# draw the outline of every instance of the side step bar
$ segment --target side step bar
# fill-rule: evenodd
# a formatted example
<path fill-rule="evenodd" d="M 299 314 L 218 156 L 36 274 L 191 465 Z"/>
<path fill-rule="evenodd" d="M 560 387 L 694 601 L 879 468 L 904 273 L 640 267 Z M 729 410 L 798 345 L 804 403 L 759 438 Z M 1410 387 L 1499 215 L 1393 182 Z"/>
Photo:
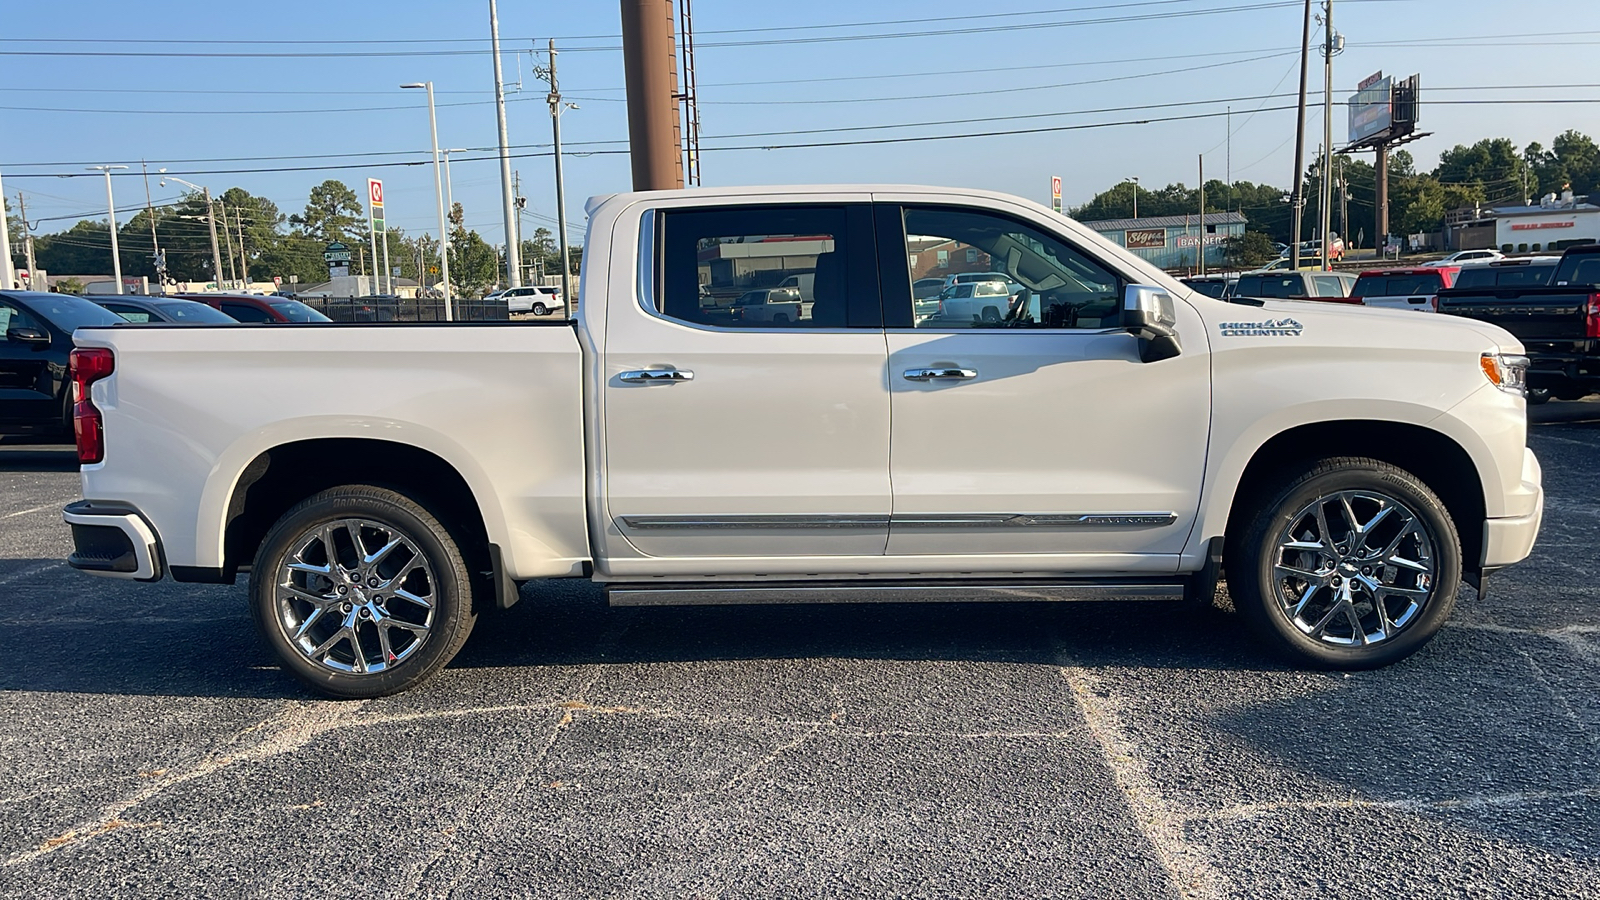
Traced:
<path fill-rule="evenodd" d="M 767 582 L 759 583 L 709 582 L 687 583 L 613 583 L 605 587 L 610 606 L 646 606 L 852 603 L 1086 601 L 1131 600 L 1176 600 L 1185 597 L 1185 583 L 1181 580 L 1124 579 L 1114 580 L 848 581 Z"/>

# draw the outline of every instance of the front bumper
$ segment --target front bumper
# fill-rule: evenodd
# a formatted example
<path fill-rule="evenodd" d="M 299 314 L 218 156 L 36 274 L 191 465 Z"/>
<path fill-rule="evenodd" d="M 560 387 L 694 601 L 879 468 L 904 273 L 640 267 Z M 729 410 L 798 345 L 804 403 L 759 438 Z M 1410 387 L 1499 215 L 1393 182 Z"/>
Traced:
<path fill-rule="evenodd" d="M 66 561 L 71 567 L 99 576 L 146 581 L 161 580 L 163 570 L 159 539 L 139 511 L 130 506 L 83 500 L 64 507 L 63 519 L 72 527 L 75 549 Z"/>
<path fill-rule="evenodd" d="M 1484 522 L 1482 568 L 1488 570 L 1504 567 L 1521 561 L 1529 555 L 1541 527 L 1544 508 L 1544 493 L 1542 487 L 1542 470 L 1535 456 L 1530 449 L 1525 450 L 1521 493 L 1533 496 L 1532 512 L 1525 515 L 1488 519 Z"/>

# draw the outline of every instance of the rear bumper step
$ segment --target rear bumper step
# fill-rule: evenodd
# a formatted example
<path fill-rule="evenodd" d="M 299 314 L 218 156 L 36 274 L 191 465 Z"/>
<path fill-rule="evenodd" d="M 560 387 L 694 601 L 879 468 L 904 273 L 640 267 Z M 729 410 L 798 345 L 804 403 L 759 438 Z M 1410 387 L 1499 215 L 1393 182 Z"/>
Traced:
<path fill-rule="evenodd" d="M 1175 600 L 1183 598 L 1185 586 L 1182 580 L 1127 579 L 1123 580 L 1026 580 L 922 581 L 840 581 L 743 583 L 721 582 L 676 583 L 612 583 L 605 587 L 608 603 L 613 606 L 647 606 L 848 603 L 1089 601 L 1126 600 Z"/>
<path fill-rule="evenodd" d="M 97 575 L 143 581 L 158 581 L 162 576 L 158 538 L 137 510 L 124 505 L 96 504 L 86 500 L 73 503 L 63 509 L 63 519 L 72 527 L 75 549 L 66 561 L 71 567 Z"/>

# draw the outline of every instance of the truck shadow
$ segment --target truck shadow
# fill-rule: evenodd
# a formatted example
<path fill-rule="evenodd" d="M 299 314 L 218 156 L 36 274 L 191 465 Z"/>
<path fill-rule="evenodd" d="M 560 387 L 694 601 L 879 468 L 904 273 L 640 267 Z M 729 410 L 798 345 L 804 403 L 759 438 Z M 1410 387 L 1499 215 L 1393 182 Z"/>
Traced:
<path fill-rule="evenodd" d="M 77 472 L 79 464 L 75 449 L 72 445 L 60 446 L 50 444 L 12 443 L 13 439 L 6 439 L 6 443 L 0 443 L 0 472 Z"/>

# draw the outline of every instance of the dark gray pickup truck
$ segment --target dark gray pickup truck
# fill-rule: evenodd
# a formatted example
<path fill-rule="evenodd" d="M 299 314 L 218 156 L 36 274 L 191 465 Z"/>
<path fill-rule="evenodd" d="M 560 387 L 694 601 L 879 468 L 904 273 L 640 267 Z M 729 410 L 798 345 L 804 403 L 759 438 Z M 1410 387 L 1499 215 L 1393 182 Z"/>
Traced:
<path fill-rule="evenodd" d="M 1530 402 L 1541 402 L 1553 396 L 1560 399 L 1577 399 L 1600 390 L 1600 244 L 1567 248 L 1548 280 L 1534 285 L 1520 279 L 1495 279 L 1493 284 L 1483 284 L 1481 279 L 1467 279 L 1465 269 L 1456 287 L 1438 292 L 1439 313 L 1472 318 L 1501 326 L 1521 340 L 1531 361 L 1528 377 Z"/>

